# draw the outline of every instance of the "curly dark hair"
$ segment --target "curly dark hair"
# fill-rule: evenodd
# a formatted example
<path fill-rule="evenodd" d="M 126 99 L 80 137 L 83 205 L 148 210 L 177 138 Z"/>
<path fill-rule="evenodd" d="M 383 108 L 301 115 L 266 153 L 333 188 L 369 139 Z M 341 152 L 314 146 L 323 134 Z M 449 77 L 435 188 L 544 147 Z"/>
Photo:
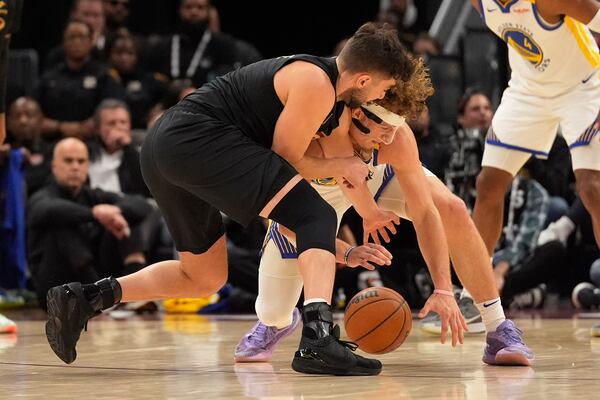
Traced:
<path fill-rule="evenodd" d="M 422 58 L 408 55 L 409 69 L 410 73 L 407 79 L 399 79 L 394 87 L 388 90 L 384 98 L 380 100 L 376 100 L 375 103 L 386 108 L 395 113 L 403 116 L 408 120 L 416 118 L 426 107 L 426 100 L 435 92 L 427 69 Z"/>

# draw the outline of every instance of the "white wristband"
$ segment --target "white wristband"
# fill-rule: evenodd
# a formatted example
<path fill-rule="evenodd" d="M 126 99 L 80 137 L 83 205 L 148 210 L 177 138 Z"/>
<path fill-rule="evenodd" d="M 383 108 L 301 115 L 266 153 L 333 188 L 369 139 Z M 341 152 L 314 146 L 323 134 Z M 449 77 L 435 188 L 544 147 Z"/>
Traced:
<path fill-rule="evenodd" d="M 600 33 L 600 9 L 599 9 L 592 20 L 587 24 L 587 27 L 593 31 L 599 33 Z"/>

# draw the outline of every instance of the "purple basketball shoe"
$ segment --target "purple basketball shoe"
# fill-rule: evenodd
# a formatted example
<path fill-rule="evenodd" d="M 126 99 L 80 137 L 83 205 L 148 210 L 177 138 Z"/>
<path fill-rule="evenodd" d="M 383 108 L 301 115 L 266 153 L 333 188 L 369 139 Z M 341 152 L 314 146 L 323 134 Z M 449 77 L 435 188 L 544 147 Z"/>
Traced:
<path fill-rule="evenodd" d="M 490 365 L 530 366 L 533 364 L 534 356 L 533 352 L 526 346 L 522 339 L 523 332 L 517 328 L 511 320 L 506 320 L 497 327 L 496 331 L 487 333 L 486 340 L 487 345 L 484 352 L 483 361 Z"/>
<path fill-rule="evenodd" d="M 234 358 L 235 362 L 265 362 L 270 360 L 276 346 L 279 341 L 293 333 L 298 326 L 301 319 L 299 310 L 294 307 L 292 322 L 289 326 L 281 329 L 274 327 L 266 326 L 259 320 L 247 334 L 245 334 L 238 344 L 235 351 Z"/>

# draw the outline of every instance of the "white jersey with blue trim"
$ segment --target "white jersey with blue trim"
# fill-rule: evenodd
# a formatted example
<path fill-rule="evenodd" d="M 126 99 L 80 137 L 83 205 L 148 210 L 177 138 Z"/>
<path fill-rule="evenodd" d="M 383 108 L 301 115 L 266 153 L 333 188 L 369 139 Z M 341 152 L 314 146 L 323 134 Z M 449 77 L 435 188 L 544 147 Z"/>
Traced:
<path fill-rule="evenodd" d="M 557 24 L 551 24 L 543 20 L 538 11 L 535 0 L 479 0 L 481 14 L 487 26 L 508 45 L 509 59 L 512 72 L 509 86 L 524 90 L 541 97 L 555 97 L 588 80 L 600 70 L 600 56 L 597 45 L 589 29 L 582 23 L 568 16 L 563 17 Z"/>
<path fill-rule="evenodd" d="M 338 229 L 344 214 L 352 205 L 350 201 L 346 198 L 338 182 L 333 178 L 328 178 L 324 179 L 316 179 L 311 182 L 312 186 L 326 202 L 332 206 L 336 212 L 337 216 L 337 225 Z M 374 150 L 372 157 L 368 163 L 371 173 L 367 182 L 370 191 L 377 200 L 380 193 L 386 185 L 394 176 L 394 172 L 391 165 L 383 164 L 378 164 L 378 151 Z M 287 259 L 297 258 L 295 243 L 292 242 L 279 232 L 277 223 L 273 222 L 270 225 L 265 238 L 265 246 L 269 239 L 273 241 L 280 251 L 282 258 Z"/>

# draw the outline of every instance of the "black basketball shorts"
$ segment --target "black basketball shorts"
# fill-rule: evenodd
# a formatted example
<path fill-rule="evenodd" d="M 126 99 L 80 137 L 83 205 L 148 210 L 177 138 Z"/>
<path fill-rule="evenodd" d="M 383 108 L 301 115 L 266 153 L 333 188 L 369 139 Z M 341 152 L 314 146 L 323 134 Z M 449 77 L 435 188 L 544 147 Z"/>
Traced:
<path fill-rule="evenodd" d="M 210 116 L 176 108 L 167 111 L 147 134 L 141 149 L 141 167 L 144 180 L 162 212 L 178 251 L 186 251 L 198 254 L 206 251 L 223 235 L 224 230 L 220 210 L 245 227 L 263 209 L 266 204 L 297 172 L 287 161 L 269 149 L 245 136 L 237 127 Z"/>

